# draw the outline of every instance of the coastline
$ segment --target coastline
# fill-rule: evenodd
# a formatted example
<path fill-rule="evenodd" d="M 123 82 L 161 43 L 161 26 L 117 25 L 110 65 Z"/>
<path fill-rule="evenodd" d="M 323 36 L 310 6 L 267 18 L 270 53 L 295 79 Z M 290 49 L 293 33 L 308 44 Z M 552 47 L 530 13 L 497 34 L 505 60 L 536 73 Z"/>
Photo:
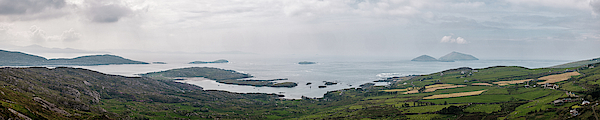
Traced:
<path fill-rule="evenodd" d="M 523 60 L 481 60 L 472 62 L 432 63 L 412 62 L 408 60 L 396 61 L 382 61 L 380 60 L 368 62 L 354 62 L 348 61 L 344 62 L 340 62 L 320 60 L 322 64 L 306 66 L 296 64 L 297 60 L 281 61 L 241 61 L 236 60 L 227 64 L 189 64 L 166 61 L 172 64 L 121 65 L 95 66 L 72 66 L 70 67 L 84 68 L 108 74 L 137 77 L 137 74 L 188 67 L 212 67 L 233 70 L 254 75 L 253 79 L 266 80 L 280 78 L 289 78 L 288 82 L 297 82 L 298 86 L 291 88 L 277 88 L 231 85 L 207 81 L 203 81 L 199 79 L 184 81 L 180 81 L 203 87 L 207 90 L 221 90 L 242 93 L 271 93 L 278 94 L 283 91 L 286 98 L 293 98 L 298 99 L 304 96 L 321 98 L 329 91 L 333 91 L 351 88 L 357 88 L 359 85 L 395 76 L 418 75 L 428 74 L 466 66 L 473 68 L 483 68 L 498 65 L 504 65 L 525 66 L 529 68 L 538 68 L 563 63 L 563 61 L 556 60 L 542 61 L 537 60 L 533 61 Z M 325 84 L 321 81 L 338 81 L 338 85 L 332 85 L 325 88 L 319 88 L 317 87 Z M 386 85 L 388 82 L 375 82 L 376 86 Z M 309 82 L 313 84 L 305 85 Z"/>

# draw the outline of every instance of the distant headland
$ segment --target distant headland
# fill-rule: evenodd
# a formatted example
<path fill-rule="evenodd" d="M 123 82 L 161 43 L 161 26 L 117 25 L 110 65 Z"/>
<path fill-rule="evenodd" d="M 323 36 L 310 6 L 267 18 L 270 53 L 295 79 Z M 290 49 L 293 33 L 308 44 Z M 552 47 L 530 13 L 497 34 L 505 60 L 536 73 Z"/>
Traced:
<path fill-rule="evenodd" d="M 452 52 L 448 54 L 446 54 L 446 55 L 439 58 L 440 59 L 434 59 L 436 58 L 426 55 L 422 55 L 418 57 L 411 60 L 411 61 L 428 62 L 448 62 L 461 61 L 478 60 L 480 60 L 479 59 L 471 55 L 457 52 Z"/>
<path fill-rule="evenodd" d="M 211 62 L 201 61 L 197 61 L 191 62 L 188 64 L 201 64 L 216 63 L 227 63 L 230 61 L 223 59 L 218 59 L 220 60 L 216 60 Z"/>
<path fill-rule="evenodd" d="M 149 63 L 131 60 L 119 56 L 113 55 L 95 55 L 83 56 L 70 59 L 68 58 L 49 59 L 39 56 L 19 52 L 0 50 L 0 66 L 37 66 L 58 65 L 87 66 L 103 65 L 126 64 L 149 64 Z"/>
<path fill-rule="evenodd" d="M 139 74 L 140 76 L 164 80 L 169 80 L 182 77 L 201 77 L 216 81 L 217 82 L 227 84 L 244 85 L 248 86 L 267 87 L 296 87 L 298 84 L 294 82 L 273 82 L 278 81 L 289 80 L 286 78 L 282 79 L 260 80 L 244 79 L 247 78 L 252 78 L 253 76 L 243 73 L 237 72 L 232 70 L 228 70 L 216 68 L 206 67 L 190 67 L 188 68 L 180 68 L 157 72 L 152 72 L 143 74 Z"/>

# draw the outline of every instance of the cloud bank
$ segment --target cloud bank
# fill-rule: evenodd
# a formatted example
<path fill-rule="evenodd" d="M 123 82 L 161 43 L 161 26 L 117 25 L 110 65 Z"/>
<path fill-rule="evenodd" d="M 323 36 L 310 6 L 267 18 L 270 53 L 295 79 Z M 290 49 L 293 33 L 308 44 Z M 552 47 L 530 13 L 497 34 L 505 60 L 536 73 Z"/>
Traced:
<path fill-rule="evenodd" d="M 451 37 L 453 36 L 446 36 L 442 37 L 442 38 L 440 42 L 443 43 L 453 43 L 462 44 L 466 44 L 467 42 L 464 38 L 460 37 L 454 38 Z"/>
<path fill-rule="evenodd" d="M 487 1 L 465 0 L 283 0 L 179 0 L 175 1 L 169 0 L 0 0 L 0 44 L 24 46 L 35 44 L 51 48 L 72 48 L 93 50 L 116 49 L 127 49 L 161 51 L 179 51 L 202 52 L 235 51 L 272 54 L 368 54 L 385 52 L 410 51 L 466 51 L 484 48 L 497 51 L 511 47 L 511 53 L 519 53 L 523 51 L 534 51 L 538 49 L 527 50 L 532 46 L 573 47 L 590 49 L 592 52 L 600 49 L 591 45 L 600 44 L 600 16 L 600 0 L 503 0 Z M 424 49 L 433 47 L 437 49 Z"/>

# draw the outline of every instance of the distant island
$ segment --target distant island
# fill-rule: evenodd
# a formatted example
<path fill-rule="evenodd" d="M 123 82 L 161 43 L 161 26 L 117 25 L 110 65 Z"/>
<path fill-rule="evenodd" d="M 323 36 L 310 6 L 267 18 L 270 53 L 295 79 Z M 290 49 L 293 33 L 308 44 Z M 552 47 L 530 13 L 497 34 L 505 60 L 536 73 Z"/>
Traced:
<path fill-rule="evenodd" d="M 223 59 L 218 59 L 220 60 L 216 60 L 211 62 L 201 61 L 197 61 L 191 62 L 188 64 L 201 64 L 216 63 L 227 63 L 230 61 Z"/>
<path fill-rule="evenodd" d="M 152 64 L 168 64 L 165 62 L 152 62 Z"/>
<path fill-rule="evenodd" d="M 422 55 L 418 57 L 411 60 L 412 61 L 421 61 L 425 62 L 440 61 L 435 58 L 427 55 Z"/>
<path fill-rule="evenodd" d="M 289 80 L 287 79 L 260 80 L 239 80 L 241 79 L 254 77 L 244 73 L 240 73 L 232 70 L 228 70 L 216 68 L 206 67 L 190 67 L 186 68 L 173 69 L 164 71 L 156 72 L 152 72 L 144 74 L 139 74 L 140 76 L 152 78 L 157 79 L 167 80 L 179 77 L 203 77 L 209 79 L 214 80 L 220 83 L 229 84 L 241 85 L 254 86 L 263 87 L 261 86 L 272 87 L 293 87 L 297 86 L 297 83 L 291 82 L 281 82 L 283 83 L 272 82 L 274 81 Z"/>
<path fill-rule="evenodd" d="M 439 58 L 440 59 L 434 59 L 436 58 L 426 55 L 422 55 L 418 57 L 411 60 L 411 61 L 426 62 L 447 62 L 462 61 L 475 60 L 479 60 L 479 59 L 474 57 L 474 56 L 457 52 L 452 52 L 448 54 Z"/>
<path fill-rule="evenodd" d="M 18 52 L 0 50 L 0 66 L 35 66 L 54 65 L 58 65 L 85 66 L 105 65 L 124 64 L 149 64 L 149 63 L 131 60 L 119 56 L 111 55 L 105 54 L 107 55 L 95 55 L 83 56 L 70 59 L 67 58 L 49 59 L 39 56 Z"/>
<path fill-rule="evenodd" d="M 470 55 L 457 52 L 452 52 L 448 54 L 439 58 L 440 61 L 463 61 L 474 60 L 478 60 L 480 59 L 473 57 L 475 56 Z"/>
<path fill-rule="evenodd" d="M 316 64 L 316 62 L 303 61 L 301 62 L 297 63 L 303 65 L 308 64 Z"/>

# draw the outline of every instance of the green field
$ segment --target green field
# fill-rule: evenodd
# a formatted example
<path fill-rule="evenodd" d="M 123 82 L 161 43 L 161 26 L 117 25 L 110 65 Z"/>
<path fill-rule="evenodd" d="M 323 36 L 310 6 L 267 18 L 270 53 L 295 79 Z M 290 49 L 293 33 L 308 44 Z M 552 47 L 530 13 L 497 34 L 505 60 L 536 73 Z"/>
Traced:
<path fill-rule="evenodd" d="M 474 104 L 464 109 L 465 113 L 466 112 L 476 113 L 475 112 L 490 113 L 497 112 L 501 110 L 500 104 Z"/>

